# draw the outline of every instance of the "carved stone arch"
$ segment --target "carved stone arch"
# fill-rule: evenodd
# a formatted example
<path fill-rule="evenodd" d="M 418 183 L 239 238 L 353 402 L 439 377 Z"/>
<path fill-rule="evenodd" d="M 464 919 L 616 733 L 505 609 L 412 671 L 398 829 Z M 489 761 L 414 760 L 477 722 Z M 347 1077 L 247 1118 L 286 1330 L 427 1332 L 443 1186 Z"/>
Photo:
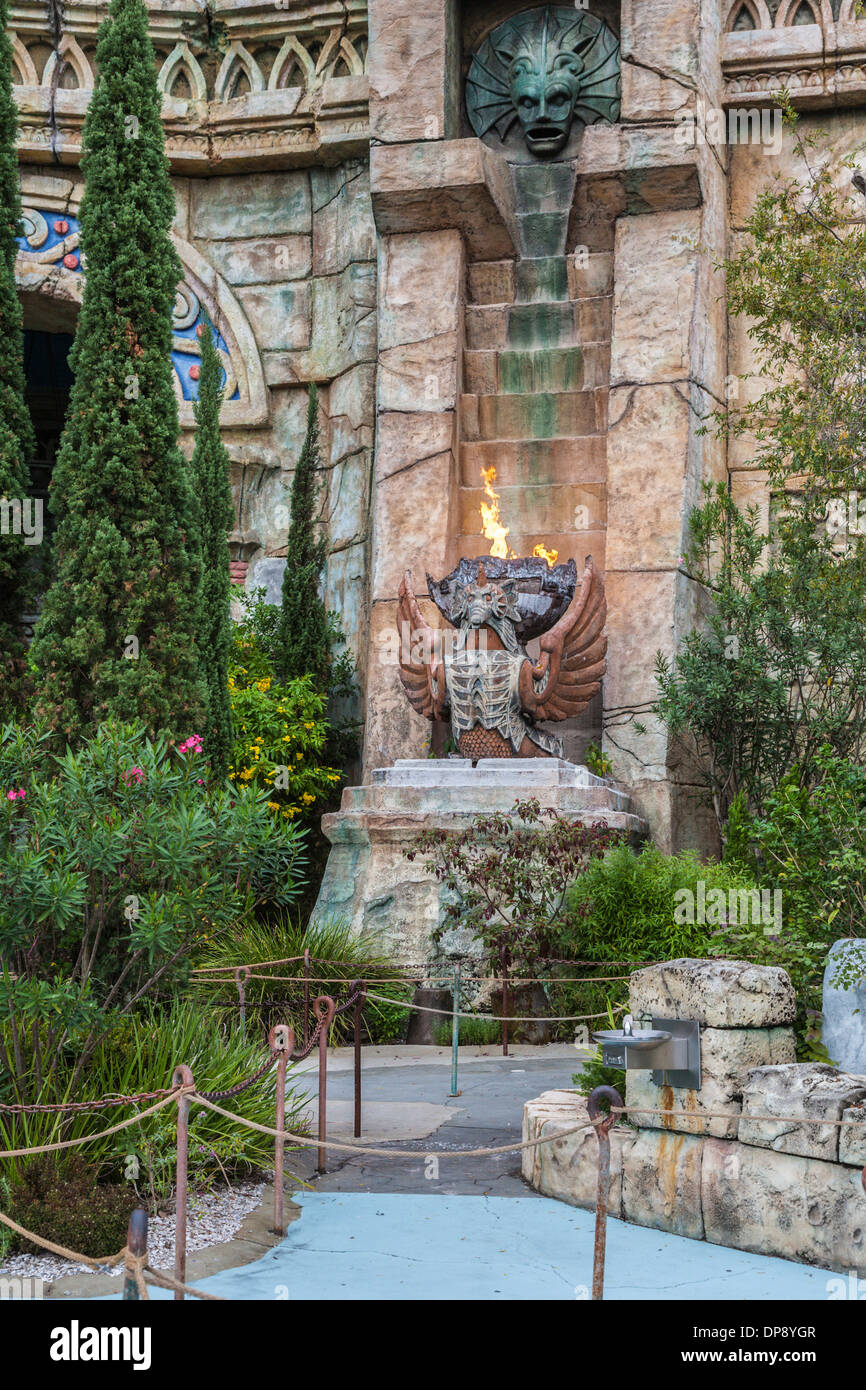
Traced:
<path fill-rule="evenodd" d="M 205 77 L 197 60 L 189 47 L 188 42 L 185 40 L 178 43 L 168 55 L 158 75 L 158 88 L 170 97 L 172 86 L 178 75 L 183 72 L 188 81 L 193 100 L 203 101 L 207 100 L 207 93 Z"/>
<path fill-rule="evenodd" d="M 825 33 L 832 32 L 834 22 L 830 0 L 782 0 L 775 18 L 775 25 L 777 29 L 794 27 L 794 20 L 797 13 L 804 4 L 811 10 L 816 24 L 820 25 Z"/>
<path fill-rule="evenodd" d="M 42 77 L 42 86 L 51 88 L 58 82 L 64 67 L 69 66 L 76 75 L 79 90 L 92 90 L 94 83 L 94 77 L 89 61 L 74 36 L 64 33 L 57 48 L 53 51 L 46 64 Z"/>
<path fill-rule="evenodd" d="M 858 22 L 862 17 L 859 12 L 860 6 L 860 0 L 842 0 L 837 21 L 839 24 L 852 23 Z"/>
<path fill-rule="evenodd" d="M 25 46 L 14 31 L 10 31 L 9 37 L 13 58 L 13 66 L 12 79 L 13 85 L 19 85 L 39 87 L 39 78 L 36 68 Z M 16 72 L 20 79 L 16 83 Z"/>
<path fill-rule="evenodd" d="M 260 69 L 253 56 L 241 41 L 237 40 L 230 44 L 217 75 L 214 94 L 217 101 L 229 100 L 232 87 L 240 67 L 246 74 L 252 92 L 260 92 L 265 90 L 265 82 Z"/>
<path fill-rule="evenodd" d="M 220 417 L 223 427 L 251 426 L 267 423 L 268 399 L 260 353 L 244 309 L 226 282 L 191 244 L 172 232 L 172 239 L 182 264 L 183 276 L 175 306 L 172 357 L 181 428 L 189 429 L 194 425 L 192 379 L 200 349 L 197 330 L 205 313 L 219 336 L 218 347 L 227 373 L 226 394 Z M 29 324 L 52 331 L 74 332 L 87 269 L 81 260 L 77 223 L 79 206 L 78 192 L 67 202 L 57 197 L 55 180 L 26 172 L 22 174 L 25 237 L 21 239 L 15 267 L 16 281 Z"/>
<path fill-rule="evenodd" d="M 742 11 L 746 11 L 751 17 L 756 30 L 772 29 L 773 21 L 766 0 L 734 0 L 729 10 L 725 27 L 727 32 L 732 32 Z"/>
<path fill-rule="evenodd" d="M 291 76 L 294 68 L 299 68 L 304 77 L 303 85 L 308 91 L 315 85 L 316 67 L 308 51 L 293 34 L 285 39 L 274 61 L 270 74 L 268 85 L 269 90 L 278 90 L 290 84 L 281 80 L 283 73 Z"/>
<path fill-rule="evenodd" d="M 316 64 L 316 77 L 319 82 L 330 74 L 339 57 L 342 38 L 341 29 L 332 29 L 328 35 L 318 56 Z"/>
<path fill-rule="evenodd" d="M 340 41 L 339 50 L 334 62 L 331 75 L 336 76 L 359 76 L 364 74 L 364 61 L 355 48 L 351 40 L 344 35 Z M 341 67 L 345 67 L 345 72 L 341 71 Z"/>

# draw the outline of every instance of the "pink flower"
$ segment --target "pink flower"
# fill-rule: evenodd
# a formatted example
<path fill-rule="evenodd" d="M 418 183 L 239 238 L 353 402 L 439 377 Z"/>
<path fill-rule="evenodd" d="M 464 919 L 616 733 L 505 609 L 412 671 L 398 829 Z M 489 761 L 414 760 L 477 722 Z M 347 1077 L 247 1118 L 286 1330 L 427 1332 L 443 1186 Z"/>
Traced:
<path fill-rule="evenodd" d="M 197 780 L 197 784 L 200 785 L 204 785 L 204 780 L 200 778 L 198 779 Z"/>
<path fill-rule="evenodd" d="M 201 753 L 203 745 L 201 737 L 197 735 L 191 735 L 184 743 L 180 745 L 178 751 L 182 754 L 188 752 L 195 754 Z"/>
<path fill-rule="evenodd" d="M 7 800 L 12 801 L 19 799 L 26 799 L 26 792 L 23 788 L 16 791 L 11 791 L 7 792 L 6 797 Z"/>
<path fill-rule="evenodd" d="M 128 785 L 139 784 L 144 780 L 145 774 L 141 767 L 136 766 L 131 769 L 121 774 L 122 780 Z"/>

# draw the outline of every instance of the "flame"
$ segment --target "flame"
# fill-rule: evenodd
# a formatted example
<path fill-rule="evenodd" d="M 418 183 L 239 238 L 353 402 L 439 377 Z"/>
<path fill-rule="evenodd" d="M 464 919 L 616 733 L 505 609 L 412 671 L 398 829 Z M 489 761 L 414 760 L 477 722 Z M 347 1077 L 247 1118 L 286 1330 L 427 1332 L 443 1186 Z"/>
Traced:
<path fill-rule="evenodd" d="M 539 544 L 534 547 L 532 554 L 534 558 L 544 558 L 550 568 L 557 563 L 558 557 L 558 550 L 547 550 L 543 544 Z"/>
<path fill-rule="evenodd" d="M 490 554 L 495 557 L 504 559 L 508 557 L 508 548 L 505 541 L 510 529 L 502 524 L 499 509 L 499 497 L 492 485 L 496 479 L 496 468 L 492 464 L 489 468 L 481 470 L 485 493 L 489 501 L 481 501 L 480 506 L 484 537 L 491 541 Z"/>

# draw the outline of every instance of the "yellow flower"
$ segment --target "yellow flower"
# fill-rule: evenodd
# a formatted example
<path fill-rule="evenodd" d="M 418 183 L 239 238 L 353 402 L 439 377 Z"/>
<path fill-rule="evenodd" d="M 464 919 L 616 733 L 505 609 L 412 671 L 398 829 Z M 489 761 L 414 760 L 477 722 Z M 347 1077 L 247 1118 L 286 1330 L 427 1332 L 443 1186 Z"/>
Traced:
<path fill-rule="evenodd" d="M 314 796 L 308 793 L 304 793 L 302 797 L 302 801 L 306 804 L 312 804 L 316 798 Z"/>
<path fill-rule="evenodd" d="M 279 803 L 271 801 L 267 802 L 268 808 L 274 811 L 279 811 L 280 807 Z"/>

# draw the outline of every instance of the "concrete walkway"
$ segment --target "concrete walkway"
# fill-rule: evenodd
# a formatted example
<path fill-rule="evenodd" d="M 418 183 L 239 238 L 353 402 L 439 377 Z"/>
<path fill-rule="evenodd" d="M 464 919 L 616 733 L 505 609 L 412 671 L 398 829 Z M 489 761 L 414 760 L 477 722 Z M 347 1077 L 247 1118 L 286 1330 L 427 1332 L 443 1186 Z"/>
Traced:
<path fill-rule="evenodd" d="M 450 1056 L 443 1048 L 366 1049 L 363 1068 L 364 1140 L 417 1149 L 417 1160 L 331 1154 L 327 1174 L 315 1175 L 315 1152 L 287 1154 L 287 1167 L 311 1185 L 295 1197 L 301 1212 L 285 1239 L 254 1262 L 200 1279 L 200 1287 L 234 1300 L 583 1300 L 590 1296 L 595 1215 L 534 1193 L 521 1182 L 519 1153 L 467 1160 L 446 1155 L 460 1148 L 493 1146 L 520 1139 L 523 1102 L 545 1090 L 569 1085 L 579 1057 L 571 1046 L 517 1049 L 505 1060 L 492 1049 L 461 1049 L 458 1098 L 450 1098 Z M 606 1298 L 613 1300 L 827 1300 L 832 1273 L 781 1260 L 749 1254 L 613 1221 L 608 1222 Z M 332 1053 L 328 1079 L 328 1131 L 333 1137 L 352 1137 L 352 1058 L 348 1049 Z M 295 1081 L 309 1091 L 312 1121 L 315 1117 L 315 1071 L 308 1069 Z"/>

